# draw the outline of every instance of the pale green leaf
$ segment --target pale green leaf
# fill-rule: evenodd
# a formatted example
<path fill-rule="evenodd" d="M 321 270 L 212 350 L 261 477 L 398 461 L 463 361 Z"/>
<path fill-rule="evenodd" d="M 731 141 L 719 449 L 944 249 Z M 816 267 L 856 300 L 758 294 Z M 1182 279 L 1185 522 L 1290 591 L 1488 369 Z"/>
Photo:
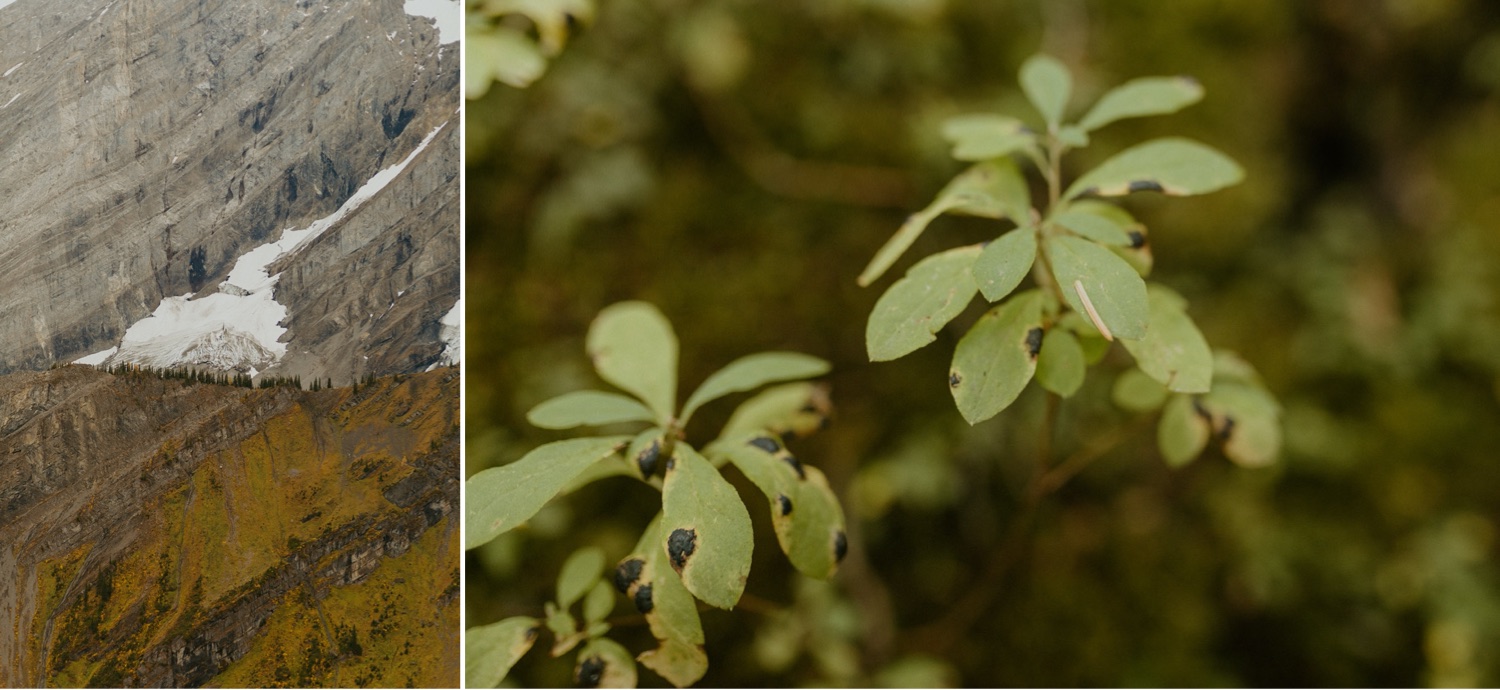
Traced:
<path fill-rule="evenodd" d="M 631 301 L 614 304 L 601 311 L 592 324 L 587 337 L 587 350 L 596 370 L 604 380 L 640 398 L 657 415 L 657 420 L 665 423 L 673 417 L 675 405 L 678 352 L 678 342 L 669 322 L 655 306 L 645 302 Z"/>
<path fill-rule="evenodd" d="M 579 651 L 574 673 L 574 679 L 577 687 L 590 688 L 635 688 L 638 680 L 635 660 L 627 650 L 618 643 L 607 638 L 600 637 L 592 639 Z"/>
<path fill-rule="evenodd" d="M 598 582 L 605 564 L 605 556 L 601 549 L 592 546 L 579 549 L 572 553 L 562 566 L 556 585 L 556 603 L 564 609 L 570 607 Z"/>
<path fill-rule="evenodd" d="M 675 447 L 673 459 L 669 464 L 663 488 L 663 515 L 661 549 L 665 550 L 672 566 L 681 576 L 683 585 L 699 599 L 715 607 L 729 609 L 737 603 L 744 589 L 751 563 L 753 536 L 749 515 L 737 492 L 710 463 L 685 443 L 679 442 Z"/>
<path fill-rule="evenodd" d="M 704 644 L 704 637 L 695 600 L 682 584 L 679 576 L 671 567 L 666 554 L 660 547 L 662 515 L 658 514 L 644 531 L 631 555 L 622 560 L 614 575 L 614 584 L 631 602 L 636 610 L 644 615 L 653 635 L 660 640 L 678 640 L 693 646 Z"/>
<path fill-rule="evenodd" d="M 978 244 L 950 250 L 927 257 L 912 267 L 903 278 L 892 285 L 877 302 L 867 322 L 866 339 L 868 356 L 873 361 L 889 361 L 908 354 L 934 341 L 936 332 L 963 311 L 978 290 L 971 270 L 983 250 Z"/>
<path fill-rule="evenodd" d="M 518 88 L 525 88 L 541 77 L 547 68 L 547 62 L 540 49 L 530 38 L 517 31 L 503 27 L 476 29 L 471 27 L 466 31 L 465 46 L 467 54 L 464 72 L 466 98 L 473 99 L 482 97 L 496 81 Z"/>
<path fill-rule="evenodd" d="M 1112 398 L 1116 405 L 1126 410 L 1139 413 L 1154 411 L 1162 406 L 1169 396 L 1169 391 L 1160 383 L 1138 369 L 1133 368 L 1124 372 L 1116 379 L 1112 389 Z"/>
<path fill-rule="evenodd" d="M 1254 386 L 1232 382 L 1215 383 L 1213 390 L 1200 398 L 1201 405 L 1210 415 L 1214 435 L 1223 442 L 1225 455 L 1238 464 L 1248 467 L 1263 467 L 1275 461 L 1281 447 L 1280 406 L 1266 391 Z"/>
<path fill-rule="evenodd" d="M 526 16 L 535 26 L 543 48 L 547 55 L 554 56 L 560 52 L 566 40 L 570 25 L 591 23 L 595 12 L 594 2 L 590 0 L 485 0 L 481 11 L 491 16 L 501 16 L 509 14 L 520 14 Z"/>
<path fill-rule="evenodd" d="M 830 409 L 826 387 L 818 384 L 799 382 L 772 387 L 758 394 L 736 408 L 720 434 L 720 439 L 735 438 L 754 432 L 765 431 L 777 436 L 788 434 L 805 436 L 821 428 L 827 419 Z"/>
<path fill-rule="evenodd" d="M 684 688 L 697 682 L 707 672 L 708 662 L 706 654 L 701 645 L 688 644 L 674 639 L 662 640 L 659 649 L 646 651 L 638 656 L 639 662 L 679 688 Z"/>
<path fill-rule="evenodd" d="M 1054 215 L 1050 221 L 1086 238 L 1108 245 L 1129 246 L 1132 241 L 1126 230 L 1111 220 L 1096 214 L 1075 210 L 1070 210 Z"/>
<path fill-rule="evenodd" d="M 465 687 L 478 688 L 496 688 L 517 661 L 532 647 L 537 637 L 539 620 L 528 617 L 512 617 L 491 624 L 467 628 L 464 635 L 465 653 Z"/>
<path fill-rule="evenodd" d="M 774 529 L 783 552 L 800 572 L 813 578 L 826 579 L 833 575 L 847 548 L 847 540 L 843 511 L 821 471 L 796 461 L 786 449 L 769 437 L 753 437 L 726 444 L 725 455 L 766 495 Z M 776 446 L 776 451 L 768 450 L 768 446 Z"/>
<path fill-rule="evenodd" d="M 1053 328 L 1044 336 L 1037 362 L 1036 379 L 1043 388 L 1064 397 L 1071 397 L 1081 386 L 1085 378 L 1086 366 L 1084 362 L 1084 354 L 1076 336 L 1066 330 Z"/>
<path fill-rule="evenodd" d="M 1038 54 L 1028 59 L 1022 66 L 1020 73 L 1020 83 L 1025 94 L 1049 125 L 1056 125 L 1061 122 L 1071 95 L 1072 85 L 1072 78 L 1067 68 L 1058 60 L 1049 56 Z"/>
<path fill-rule="evenodd" d="M 1141 370 L 1174 392 L 1185 393 L 1201 393 L 1209 391 L 1213 373 L 1213 356 L 1207 342 L 1185 311 L 1186 301 L 1164 286 L 1152 285 L 1147 287 L 1150 306 L 1150 323 L 1145 337 L 1138 340 L 1125 340 L 1121 342 L 1135 359 Z"/>
<path fill-rule="evenodd" d="M 1031 290 L 1017 294 L 983 316 L 957 344 L 949 377 L 950 390 L 961 413 L 971 425 L 994 416 L 1014 402 L 1036 371 L 1036 353 L 1042 338 L 1041 293 Z"/>
<path fill-rule="evenodd" d="M 519 460 L 510 464 L 481 471 L 465 482 L 465 549 L 472 549 L 525 522 L 592 464 L 613 454 L 628 441 L 630 437 L 611 437 L 575 439 L 550 443 L 534 449 Z"/>
<path fill-rule="evenodd" d="M 1121 152 L 1081 177 L 1070 186 L 1065 196 L 1070 199 L 1084 194 L 1105 197 L 1120 196 L 1139 191 L 1158 191 L 1175 197 L 1208 193 L 1236 184 L 1243 179 L 1244 174 L 1239 165 L 1219 151 L 1197 142 L 1180 138 L 1164 138 L 1146 142 Z"/>
<path fill-rule="evenodd" d="M 1035 136 L 1018 119 L 994 114 L 968 114 L 951 118 L 942 125 L 942 137 L 953 145 L 951 154 L 954 159 L 965 161 L 981 161 L 997 158 L 1030 148 L 1035 146 Z"/>
<path fill-rule="evenodd" d="M 554 643 L 550 652 L 551 656 L 556 657 L 568 652 L 589 637 L 586 632 L 579 629 L 578 622 L 567 609 L 558 606 L 552 602 L 547 602 L 545 606 L 545 624 L 554 637 Z"/>
<path fill-rule="evenodd" d="M 1084 129 L 1091 131 L 1121 119 L 1169 114 L 1200 101 L 1204 94 L 1202 86 L 1195 80 L 1189 77 L 1150 77 L 1135 79 L 1113 89 L 1104 95 L 1078 124 Z"/>
<path fill-rule="evenodd" d="M 986 299 L 991 302 L 996 302 L 1012 292 L 1028 274 L 1036 258 L 1037 247 L 1035 227 L 1021 227 L 1007 233 L 985 246 L 972 270 L 974 280 Z"/>
<path fill-rule="evenodd" d="M 600 579 L 590 590 L 583 600 L 583 609 L 584 619 L 591 627 L 592 633 L 592 625 L 604 620 L 613 610 L 615 603 L 615 595 L 609 582 Z"/>
<path fill-rule="evenodd" d="M 1260 378 L 1254 367 L 1247 362 L 1236 353 L 1225 350 L 1215 350 L 1214 355 L 1214 377 L 1216 381 L 1220 380 L 1244 383 L 1259 386 Z"/>
<path fill-rule="evenodd" d="M 566 429 L 581 426 L 595 426 L 625 422 L 652 421 L 656 419 L 651 411 L 634 399 L 619 394 L 597 391 L 577 391 L 553 398 L 534 407 L 527 414 L 528 421 L 538 427 L 550 429 Z"/>
<path fill-rule="evenodd" d="M 699 407 L 715 399 L 735 393 L 749 391 L 770 383 L 811 378 L 824 375 L 829 371 L 829 364 L 824 360 L 804 354 L 788 352 L 770 352 L 750 355 L 736 360 L 708 377 L 690 397 L 681 415 L 683 425 Z"/>
<path fill-rule="evenodd" d="M 641 432 L 632 440 L 625 453 L 623 461 L 633 475 L 643 480 L 649 480 L 652 476 L 661 472 L 666 460 L 663 454 L 665 431 L 657 426 Z"/>
<path fill-rule="evenodd" d="M 1068 125 L 1060 128 L 1057 135 L 1058 141 L 1069 148 L 1081 148 L 1085 147 L 1089 144 L 1090 138 L 1086 130 L 1076 126 Z"/>
<path fill-rule="evenodd" d="M 1138 273 L 1125 261 L 1099 244 L 1078 237 L 1054 236 L 1047 239 L 1047 250 L 1055 276 L 1069 305 L 1078 313 L 1092 317 L 1095 313 L 1107 332 L 1102 334 L 1107 338 L 1139 339 L 1145 335 L 1150 313 L 1145 285 Z"/>
<path fill-rule="evenodd" d="M 1179 467 L 1189 463 L 1201 453 L 1209 438 L 1210 433 L 1209 422 L 1199 415 L 1195 408 L 1192 396 L 1186 395 L 1174 395 L 1167 402 L 1158 425 L 1158 444 L 1164 458 L 1170 466 Z"/>
<path fill-rule="evenodd" d="M 942 190 L 928 207 L 908 217 L 896 234 L 883 246 L 858 278 L 859 286 L 867 286 L 883 275 L 920 236 L 932 220 L 945 213 L 951 213 L 997 219 L 1008 218 L 1019 224 L 1028 220 L 1031 212 L 1028 186 L 1014 162 L 1005 157 L 976 164 L 959 174 Z"/>

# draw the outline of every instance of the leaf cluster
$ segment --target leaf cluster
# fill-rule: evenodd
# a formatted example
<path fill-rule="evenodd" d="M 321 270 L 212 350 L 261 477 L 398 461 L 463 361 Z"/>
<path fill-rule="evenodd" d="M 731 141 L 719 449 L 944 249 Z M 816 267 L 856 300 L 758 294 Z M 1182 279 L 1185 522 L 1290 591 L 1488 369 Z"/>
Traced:
<path fill-rule="evenodd" d="M 599 377 L 624 392 L 578 391 L 543 402 L 528 413 L 529 422 L 550 429 L 627 424 L 646 426 L 634 435 L 575 438 L 542 445 L 513 463 L 479 472 L 467 481 L 465 548 L 473 549 L 526 522 L 552 499 L 605 476 L 630 476 L 661 491 L 662 510 L 643 531 L 637 546 L 615 565 L 611 585 L 646 619 L 660 646 L 632 658 L 622 647 L 604 637 L 614 598 L 603 578 L 605 555 L 591 546 L 576 553 L 562 567 L 555 600 L 546 606 L 545 626 L 554 636 L 553 657 L 579 648 L 575 679 L 583 686 L 634 686 L 637 660 L 678 687 L 696 682 L 708 669 L 697 602 L 729 610 L 740 600 L 749 574 L 753 545 L 750 516 L 736 489 L 719 473 L 722 465 L 733 464 L 763 492 L 780 546 L 797 570 L 815 578 L 831 578 L 847 548 L 843 512 L 821 471 L 796 459 L 784 446 L 784 439 L 818 429 L 826 415 L 821 389 L 804 380 L 826 374 L 829 364 L 811 356 L 787 352 L 762 353 L 739 358 L 706 379 L 679 409 L 676 403 L 678 344 L 669 322 L 653 305 L 627 301 L 604 309 L 590 327 L 585 347 Z M 471 629 L 468 674 L 472 686 L 494 686 L 532 645 L 539 621 L 525 616 Z M 739 406 L 716 439 L 700 452 L 686 441 L 685 429 L 696 411 L 719 398 L 772 385 Z M 582 625 L 568 609 L 582 600 Z"/>
<path fill-rule="evenodd" d="M 465 94 L 470 100 L 482 97 L 496 81 L 517 88 L 528 87 L 545 73 L 549 60 L 561 52 L 573 27 L 591 22 L 596 11 L 592 0 L 466 0 L 465 63 Z"/>
<path fill-rule="evenodd" d="M 992 306 L 957 343 L 948 375 L 949 388 L 960 412 L 971 425 L 990 418 L 1010 406 L 1033 379 L 1049 392 L 1068 398 L 1082 387 L 1088 367 L 1101 361 L 1117 339 L 1136 361 L 1130 385 L 1142 378 L 1188 402 L 1167 404 L 1165 415 L 1174 431 L 1163 436 L 1177 439 L 1181 406 L 1196 401 L 1204 412 L 1187 418 L 1195 440 L 1201 431 L 1204 441 L 1162 446 L 1175 465 L 1200 451 L 1212 431 L 1238 450 L 1231 454 L 1252 465 L 1270 461 L 1279 445 L 1274 402 L 1258 384 L 1244 379 L 1217 381 L 1214 354 L 1187 312 L 1186 300 L 1168 288 L 1145 282 L 1154 265 L 1146 226 L 1108 199 L 1147 191 L 1182 197 L 1209 193 L 1240 182 L 1244 171 L 1224 154 L 1199 142 L 1173 137 L 1149 140 L 1112 156 L 1063 187 L 1062 156 L 1089 144 L 1091 132 L 1122 119 L 1173 113 L 1202 99 L 1202 86 L 1188 77 L 1151 77 L 1132 80 L 1106 93 L 1078 121 L 1068 121 L 1073 76 L 1058 60 L 1038 54 L 1021 66 L 1019 83 L 1041 119 L 1039 124 L 993 113 L 963 115 L 946 121 L 942 131 L 955 159 L 973 163 L 950 182 L 925 209 L 911 215 L 858 277 L 863 287 L 879 279 L 940 215 L 954 214 L 994 219 L 1014 226 L 989 242 L 946 250 L 919 260 L 879 298 L 866 325 L 867 354 L 872 361 L 894 360 L 927 345 L 979 295 Z M 1032 163 L 1046 180 L 1047 197 L 1035 201 L 1021 167 L 1024 162 Z M 1035 286 L 1020 289 L 1029 275 Z"/>

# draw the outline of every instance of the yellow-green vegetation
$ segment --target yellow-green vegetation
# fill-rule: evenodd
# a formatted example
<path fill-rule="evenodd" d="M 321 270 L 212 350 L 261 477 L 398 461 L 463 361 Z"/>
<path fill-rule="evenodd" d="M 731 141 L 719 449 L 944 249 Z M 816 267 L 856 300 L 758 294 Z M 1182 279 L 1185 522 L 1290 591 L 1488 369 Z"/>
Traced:
<path fill-rule="evenodd" d="M 388 560 L 364 581 L 335 589 L 314 606 L 301 588 L 270 619 L 251 650 L 216 679 L 216 683 L 229 687 L 292 687 L 326 683 L 347 687 L 387 686 L 432 687 L 454 682 L 459 657 L 450 635 L 458 626 L 458 535 L 453 518 L 445 518 L 430 529 L 405 554 Z"/>
<path fill-rule="evenodd" d="M 183 639 L 191 651 L 211 637 L 220 650 L 237 636 L 247 656 L 205 681 L 219 686 L 335 686 L 450 685 L 457 680 L 457 528 L 449 517 L 413 536 L 410 548 L 397 556 L 383 555 L 384 525 L 419 530 L 423 516 L 408 517 L 422 505 L 397 506 L 383 495 L 456 435 L 457 382 L 441 373 L 382 380 L 361 388 L 306 393 L 243 437 L 211 448 L 183 478 L 141 506 L 146 518 L 130 534 L 131 544 L 112 544 L 89 560 L 90 543 L 40 565 L 37 581 L 39 608 L 32 624 L 32 648 L 46 654 L 49 686 L 117 686 L 133 679 L 153 650 Z M 143 472 L 159 472 L 189 444 L 169 438 Z M 369 560 L 352 585 L 341 586 L 351 553 Z M 232 391 L 249 405 L 286 393 Z M 81 570 L 86 580 L 69 587 Z M 260 597 L 269 586 L 274 596 Z"/>

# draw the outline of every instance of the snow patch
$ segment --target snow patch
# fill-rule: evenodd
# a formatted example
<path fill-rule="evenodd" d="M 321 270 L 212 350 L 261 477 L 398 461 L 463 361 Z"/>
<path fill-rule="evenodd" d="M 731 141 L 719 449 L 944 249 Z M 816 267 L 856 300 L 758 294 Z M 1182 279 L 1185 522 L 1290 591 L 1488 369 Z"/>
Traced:
<path fill-rule="evenodd" d="M 409 15 L 429 18 L 435 21 L 439 34 L 440 45 L 459 41 L 462 29 L 462 10 L 458 0 L 405 0 L 403 9 Z"/>
<path fill-rule="evenodd" d="M 24 61 L 17 64 L 8 69 L 2 74 L 0 74 L 0 78 L 7 77 L 9 76 L 26 63 Z M 4 7 L 4 0 L 0 0 L 0 7 Z"/>
<path fill-rule="evenodd" d="M 118 347 L 116 346 L 74 360 L 73 364 L 78 364 L 96 366 L 104 363 L 107 359 L 118 351 Z"/>
<path fill-rule="evenodd" d="M 287 315 L 287 308 L 274 299 L 274 288 L 280 276 L 270 274 L 269 265 L 311 241 L 366 203 L 400 175 L 446 126 L 446 122 L 431 131 L 405 159 L 375 174 L 333 214 L 317 220 L 304 229 L 285 228 L 277 241 L 256 247 L 240 257 L 217 293 L 193 300 L 193 294 L 165 298 L 153 314 L 129 327 L 117 351 L 96 362 L 128 361 L 161 368 L 185 365 L 206 366 L 221 370 L 255 371 L 276 363 L 286 353 L 287 345 L 279 340 L 287 330 L 280 325 Z"/>
<path fill-rule="evenodd" d="M 461 296 L 451 310 L 440 319 L 440 330 L 439 337 L 444 342 L 445 346 L 438 362 L 431 366 L 428 371 L 440 366 L 462 364 L 462 332 L 463 300 Z"/>
<path fill-rule="evenodd" d="M 15 2 L 17 0 L 0 0 L 0 8 L 3 8 Z"/>
<path fill-rule="evenodd" d="M 18 93 L 9 100 L 4 106 L 0 106 L 0 109 L 7 107 L 20 97 L 20 94 Z"/>

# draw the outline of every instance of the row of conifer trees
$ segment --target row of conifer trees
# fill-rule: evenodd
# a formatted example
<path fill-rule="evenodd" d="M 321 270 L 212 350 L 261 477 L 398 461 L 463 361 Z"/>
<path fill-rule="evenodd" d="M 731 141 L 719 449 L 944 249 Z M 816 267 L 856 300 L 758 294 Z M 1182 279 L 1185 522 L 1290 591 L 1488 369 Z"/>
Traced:
<path fill-rule="evenodd" d="M 195 383 L 265 389 L 277 387 L 289 387 L 313 391 L 334 388 L 330 377 L 314 378 L 309 386 L 305 388 L 301 376 L 261 376 L 257 379 L 246 373 L 213 371 L 188 367 L 161 368 L 131 363 L 117 363 L 100 368 L 115 376 L 148 377 L 169 380 L 179 380 Z M 375 377 L 367 375 L 365 383 L 373 383 Z"/>

